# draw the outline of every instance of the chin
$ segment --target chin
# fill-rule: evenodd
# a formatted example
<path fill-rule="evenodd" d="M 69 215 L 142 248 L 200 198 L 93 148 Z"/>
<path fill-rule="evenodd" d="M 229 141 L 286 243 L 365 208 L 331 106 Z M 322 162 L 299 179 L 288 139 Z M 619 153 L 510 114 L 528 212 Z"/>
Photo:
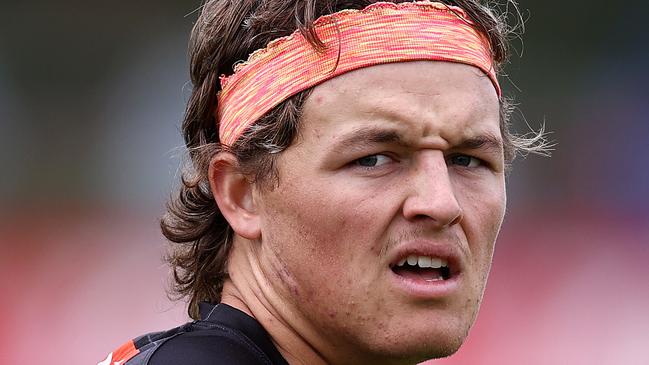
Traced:
<path fill-rule="evenodd" d="M 423 362 L 427 360 L 443 358 L 450 356 L 456 353 L 464 342 L 468 333 L 468 328 L 466 329 L 459 329 L 451 331 L 447 330 L 439 331 L 428 331 L 425 333 L 417 335 L 417 331 L 412 332 L 408 335 L 401 336 L 401 340 L 389 343 L 387 348 L 383 351 L 382 359 L 390 358 L 394 360 L 386 362 L 392 364 L 415 364 Z"/>
<path fill-rule="evenodd" d="M 381 361 L 373 361 L 370 363 L 379 364 L 377 363 L 395 365 L 412 365 L 421 363 L 430 360 L 445 358 L 455 354 L 459 349 L 462 344 L 462 341 L 455 343 L 441 344 L 437 343 L 433 345 L 422 348 L 413 349 L 409 352 L 404 352 L 403 348 L 399 350 L 399 353 L 385 354 L 380 356 Z"/>
<path fill-rule="evenodd" d="M 460 338 L 456 338 L 451 341 L 448 341 L 444 343 L 436 343 L 435 346 L 431 347 L 427 353 L 422 357 L 426 357 L 422 361 L 433 359 L 445 358 L 454 354 L 458 351 L 463 343 L 464 343 L 465 337 Z"/>
<path fill-rule="evenodd" d="M 452 337 L 448 336 L 444 337 L 438 337 L 435 339 L 430 341 L 427 345 L 419 349 L 418 358 L 413 363 L 427 361 L 425 360 L 444 358 L 450 356 L 456 353 L 464 342 L 466 335 Z"/>

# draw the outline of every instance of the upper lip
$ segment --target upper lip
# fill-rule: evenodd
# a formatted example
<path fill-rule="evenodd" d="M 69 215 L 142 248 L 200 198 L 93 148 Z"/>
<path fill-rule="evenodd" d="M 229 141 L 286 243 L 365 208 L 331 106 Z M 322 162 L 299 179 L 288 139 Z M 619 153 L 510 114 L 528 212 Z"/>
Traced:
<path fill-rule="evenodd" d="M 406 258 L 411 255 L 435 257 L 443 259 L 447 261 L 451 275 L 455 275 L 463 271 L 464 263 L 464 256 L 459 244 L 441 243 L 428 240 L 417 240 L 404 243 L 395 248 L 390 256 L 390 268 L 396 266 L 399 261 Z"/>

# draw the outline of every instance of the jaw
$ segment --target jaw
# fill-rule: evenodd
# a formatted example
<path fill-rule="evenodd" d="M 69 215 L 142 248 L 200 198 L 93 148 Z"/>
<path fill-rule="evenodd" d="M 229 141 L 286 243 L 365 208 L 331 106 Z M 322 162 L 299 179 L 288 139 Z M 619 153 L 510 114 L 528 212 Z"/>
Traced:
<path fill-rule="evenodd" d="M 259 264 L 247 272 L 238 271 L 224 287 L 224 302 L 233 297 L 245 304 L 244 309 L 234 304 L 258 320 L 269 333 L 284 357 L 312 364 L 412 364 L 434 358 L 446 357 L 457 351 L 463 342 L 474 319 L 477 307 L 466 312 L 468 302 L 460 300 L 459 296 L 467 296 L 466 285 L 462 285 L 464 277 L 458 277 L 455 294 L 438 298 L 418 298 L 395 289 L 390 282 L 397 275 L 389 268 L 373 280 L 375 292 L 367 290 L 367 297 L 353 296 L 336 307 L 313 307 L 304 303 L 295 302 L 287 305 L 284 297 L 273 290 L 274 284 L 270 282 L 259 282 L 255 277 L 267 278 Z M 317 292 L 315 297 L 305 297 L 303 292 L 296 297 L 318 303 Z M 295 290 L 300 293 L 300 282 L 295 282 Z M 236 264 L 238 255 L 234 255 L 230 264 Z M 345 328 L 345 323 L 355 324 L 353 328 Z M 325 318 L 324 322 L 313 321 L 314 318 Z M 315 317 L 308 318 L 301 313 L 309 313 Z M 368 313 L 382 313 L 379 318 Z M 284 291 L 293 293 L 288 285 Z M 479 298 L 470 301 L 476 304 Z M 374 299 L 384 297 L 383 301 Z"/>
<path fill-rule="evenodd" d="M 450 356 L 458 350 L 464 341 L 475 319 L 480 300 L 480 294 L 468 289 L 468 285 L 464 285 L 463 279 L 458 278 L 455 289 L 448 295 L 430 297 L 429 287 L 425 296 L 419 296 L 400 290 L 392 285 L 395 275 L 390 269 L 382 279 L 383 283 L 375 286 L 376 293 L 383 299 L 375 301 L 372 306 L 352 306 L 352 311 L 345 307 L 336 316 L 345 319 L 350 317 L 363 318 L 364 313 L 381 313 L 381 318 L 365 316 L 365 325 L 356 327 L 349 333 L 344 333 L 338 328 L 328 334 L 337 336 L 331 342 L 336 341 L 327 354 L 335 354 L 327 358 L 331 363 L 368 364 L 413 364 L 435 358 Z M 355 303 L 361 302 L 361 298 L 355 298 Z"/>

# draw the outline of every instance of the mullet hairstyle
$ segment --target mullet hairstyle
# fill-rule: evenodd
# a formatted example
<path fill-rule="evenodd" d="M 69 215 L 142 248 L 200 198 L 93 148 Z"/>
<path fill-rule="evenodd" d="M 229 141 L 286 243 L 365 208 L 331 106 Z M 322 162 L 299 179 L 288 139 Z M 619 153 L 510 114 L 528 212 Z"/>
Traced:
<path fill-rule="evenodd" d="M 226 150 L 236 156 L 242 173 L 262 188 L 271 189 L 279 183 L 275 166 L 276 156 L 292 144 L 299 131 L 302 106 L 312 89 L 300 92 L 274 108 L 254 124 L 229 148 L 220 144 L 218 122 L 214 117 L 217 106 L 217 94 L 220 90 L 219 76 L 233 74 L 233 65 L 246 59 L 253 51 L 265 47 L 271 40 L 288 35 L 298 29 L 315 49 L 322 50 L 325 46 L 318 38 L 312 26 L 318 17 L 345 9 L 362 9 L 378 0 L 209 0 L 203 6 L 191 34 L 189 49 L 193 89 L 186 109 L 182 130 L 189 156 L 187 163 L 182 172 L 180 189 L 169 200 L 166 213 L 160 223 L 163 234 L 172 244 L 166 258 L 172 269 L 171 295 L 176 299 L 188 298 L 188 314 L 194 319 L 199 319 L 198 304 L 203 301 L 219 303 L 224 281 L 228 276 L 226 265 L 234 234 L 232 229 L 219 210 L 209 186 L 208 171 L 210 161 L 217 152 Z M 508 11 L 498 15 L 494 6 L 478 0 L 441 0 L 440 2 L 461 7 L 474 22 L 476 29 L 487 36 L 498 75 L 509 57 L 509 40 L 516 30 L 507 24 Z M 516 136 L 510 130 L 510 117 L 514 106 L 508 98 L 502 98 L 501 103 L 500 128 L 504 142 L 505 160 L 509 165 L 518 153 L 547 153 L 547 144 L 542 130 L 530 136 Z M 512 7 L 518 16 L 516 3 L 509 1 L 506 9 Z M 409 1 L 395 0 L 395 4 Z"/>

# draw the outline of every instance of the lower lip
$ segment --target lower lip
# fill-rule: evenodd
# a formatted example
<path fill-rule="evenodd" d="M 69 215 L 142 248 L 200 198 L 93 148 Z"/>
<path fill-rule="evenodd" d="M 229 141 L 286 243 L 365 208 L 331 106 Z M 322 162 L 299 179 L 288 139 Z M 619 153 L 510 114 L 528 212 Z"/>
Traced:
<path fill-rule="evenodd" d="M 400 290 L 406 292 L 408 295 L 416 298 L 427 299 L 443 298 L 451 295 L 459 289 L 461 274 L 456 274 L 446 280 L 427 281 L 407 278 L 396 274 L 390 269 L 393 284 Z"/>

